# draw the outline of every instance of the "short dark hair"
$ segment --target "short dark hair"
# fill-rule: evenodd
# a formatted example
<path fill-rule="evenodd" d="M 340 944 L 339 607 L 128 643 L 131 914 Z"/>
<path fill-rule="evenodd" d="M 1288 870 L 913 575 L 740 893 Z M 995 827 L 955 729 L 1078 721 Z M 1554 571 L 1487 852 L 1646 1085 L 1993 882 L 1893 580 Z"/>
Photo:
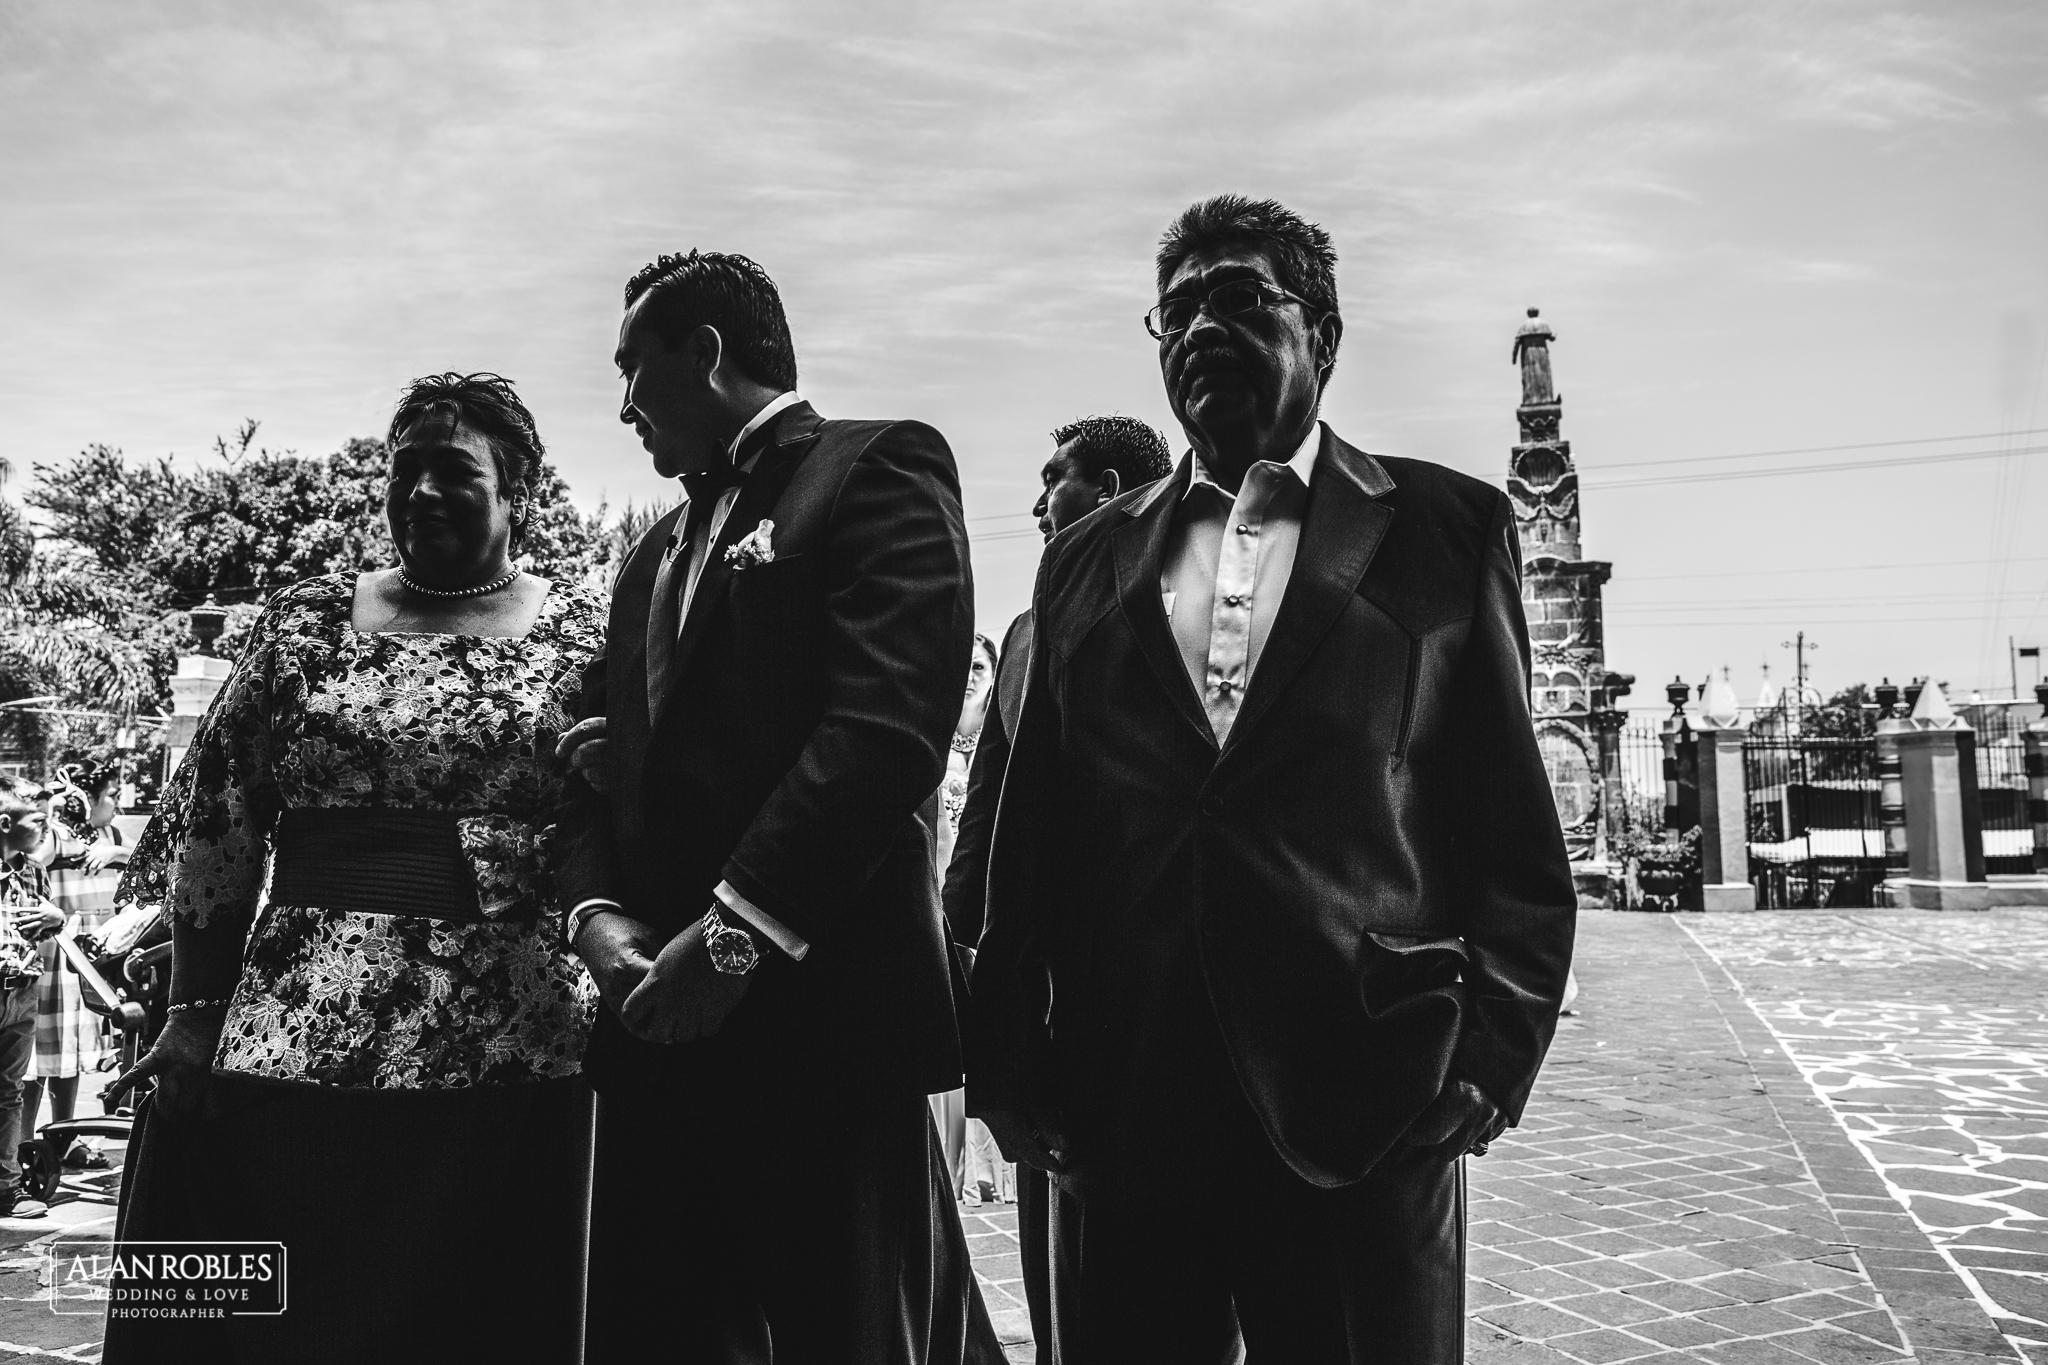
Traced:
<path fill-rule="evenodd" d="M 45 789 L 42 785 L 30 782 L 25 778 L 12 774 L 0 774 L 0 812 L 14 807 L 34 809 L 43 797 Z"/>
<path fill-rule="evenodd" d="M 1057 447 L 1076 441 L 1074 453 L 1088 474 L 1096 479 L 1109 470 L 1116 470 L 1122 490 L 1128 490 L 1164 477 L 1171 472 L 1173 460 L 1167 441 L 1155 428 L 1140 419 L 1119 415 L 1084 417 L 1060 426 L 1052 434 Z"/>
<path fill-rule="evenodd" d="M 513 544 L 517 547 L 535 516 L 540 498 L 545 452 L 531 414 L 508 379 L 489 372 L 467 374 L 449 372 L 417 378 L 407 386 L 387 431 L 387 445 L 394 445 L 404 428 L 436 416 L 463 422 L 483 434 L 490 443 L 502 491 L 508 499 L 521 491 L 529 497 L 525 522 L 513 527 Z"/>
<path fill-rule="evenodd" d="M 1190 205 L 1164 232 L 1157 252 L 1157 290 L 1163 293 L 1176 270 L 1189 255 L 1208 249 L 1247 245 L 1266 250 L 1278 276 L 1277 283 L 1323 312 L 1340 315 L 1335 278 L 1337 257 L 1328 233 L 1274 200 L 1252 200 L 1240 195 L 1223 194 Z"/>
<path fill-rule="evenodd" d="M 778 289 L 765 270 L 749 258 L 735 253 L 701 252 L 694 249 L 684 255 L 663 254 L 635 274 L 626 285 L 623 302 L 628 309 L 644 296 L 649 299 L 644 315 L 664 344 L 673 350 L 695 326 L 709 324 L 718 331 L 728 357 L 752 381 L 788 391 L 797 387 L 797 369 L 793 343 Z"/>

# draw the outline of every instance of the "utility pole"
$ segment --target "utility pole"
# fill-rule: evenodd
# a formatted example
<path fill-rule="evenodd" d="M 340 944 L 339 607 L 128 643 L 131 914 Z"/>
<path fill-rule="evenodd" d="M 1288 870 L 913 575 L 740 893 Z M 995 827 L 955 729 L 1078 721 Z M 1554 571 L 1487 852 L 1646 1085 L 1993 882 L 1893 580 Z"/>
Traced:
<path fill-rule="evenodd" d="M 2017 654 L 2016 637 L 2009 635 L 2008 643 L 2011 689 L 2011 696 L 2016 703 L 2019 699 L 2017 680 Z"/>
<path fill-rule="evenodd" d="M 1806 706 L 1807 675 L 1804 660 L 1805 653 L 1810 649 L 1818 649 L 1817 641 L 1810 644 L 1803 630 L 1796 633 L 1795 641 L 1782 642 L 1780 646 L 1795 649 L 1795 689 L 1792 714 L 1800 719 L 1795 722 L 1795 728 L 1803 729 L 1803 717 Z"/>

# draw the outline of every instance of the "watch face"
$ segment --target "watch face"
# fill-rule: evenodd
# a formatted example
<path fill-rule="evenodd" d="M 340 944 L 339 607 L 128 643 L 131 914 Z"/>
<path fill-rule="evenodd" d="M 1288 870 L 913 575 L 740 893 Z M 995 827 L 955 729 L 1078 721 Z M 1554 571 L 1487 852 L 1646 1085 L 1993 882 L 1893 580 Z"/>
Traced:
<path fill-rule="evenodd" d="M 751 937 L 744 932 L 721 925 L 721 931 L 709 937 L 707 944 L 715 969 L 727 974 L 742 974 L 749 971 L 757 964 L 759 956 Z"/>

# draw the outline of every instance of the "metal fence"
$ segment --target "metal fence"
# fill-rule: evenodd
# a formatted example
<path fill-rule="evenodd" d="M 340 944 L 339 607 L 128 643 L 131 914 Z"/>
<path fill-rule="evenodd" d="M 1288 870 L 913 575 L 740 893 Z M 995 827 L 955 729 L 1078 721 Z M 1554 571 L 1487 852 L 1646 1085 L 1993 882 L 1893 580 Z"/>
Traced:
<path fill-rule="evenodd" d="M 1986 874 L 2029 875 L 2033 871 L 2031 822 L 2028 815 L 2024 735 L 2025 725 L 2016 707 L 1976 705 L 1964 708 L 1965 717 L 1975 730 L 1975 765 Z"/>
<path fill-rule="evenodd" d="M 1792 731 L 1753 731 L 1743 743 L 1750 870 L 1760 908 L 1866 906 L 1873 904 L 1886 873 L 1880 809 L 1881 791 L 1874 738 L 1832 736 Z"/>
<path fill-rule="evenodd" d="M 1661 713 L 1631 713 L 1619 736 L 1619 761 L 1622 792 L 1622 828 L 1626 833 L 1651 838 L 1665 828 L 1666 778 Z"/>

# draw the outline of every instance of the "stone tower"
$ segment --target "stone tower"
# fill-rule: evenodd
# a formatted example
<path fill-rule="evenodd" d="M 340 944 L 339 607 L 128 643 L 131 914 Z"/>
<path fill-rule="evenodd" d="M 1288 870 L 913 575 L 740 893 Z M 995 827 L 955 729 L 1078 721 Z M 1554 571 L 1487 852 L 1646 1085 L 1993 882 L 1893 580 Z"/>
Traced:
<path fill-rule="evenodd" d="M 1553 380 L 1549 348 L 1556 335 L 1532 307 L 1515 338 L 1513 356 L 1521 371 L 1522 393 L 1517 412 L 1521 441 L 1512 448 L 1507 488 L 1516 516 L 1523 568 L 1522 594 L 1532 645 L 1532 703 L 1539 742 L 1573 861 L 1584 862 L 1594 858 L 1601 824 L 1602 766 L 1593 720 L 1605 674 L 1601 589 L 1610 576 L 1612 564 L 1581 559 L 1579 487 L 1568 441 L 1560 438 L 1561 400 Z"/>

